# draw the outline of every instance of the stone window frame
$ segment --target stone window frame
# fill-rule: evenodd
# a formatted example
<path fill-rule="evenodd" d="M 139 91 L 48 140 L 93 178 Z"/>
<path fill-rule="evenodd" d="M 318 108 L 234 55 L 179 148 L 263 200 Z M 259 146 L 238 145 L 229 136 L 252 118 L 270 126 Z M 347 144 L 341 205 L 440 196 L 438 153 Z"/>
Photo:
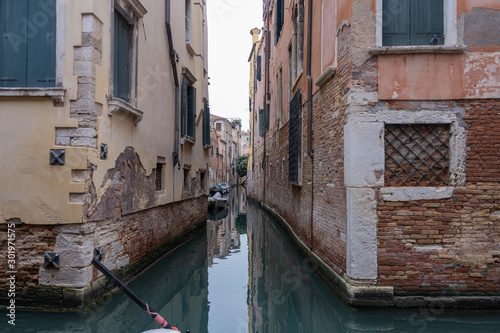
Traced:
<path fill-rule="evenodd" d="M 292 49 L 291 81 L 291 89 L 294 89 L 299 79 L 303 73 L 304 67 L 304 62 L 305 22 L 305 0 L 296 0 L 293 12 L 292 23 L 292 39 L 291 43 Z M 299 18 L 302 18 L 302 21 L 299 21 Z"/>
<path fill-rule="evenodd" d="M 65 45 L 66 1 L 56 1 L 56 64 L 55 87 L 39 87 L 35 88 L 31 87 L 5 87 L 0 88 L 0 97 L 34 97 L 32 98 L 48 97 L 52 98 L 54 106 L 63 106 L 64 102 L 66 89 L 63 87 L 65 67 Z"/>
<path fill-rule="evenodd" d="M 325 34 L 331 34 L 331 31 L 328 31 L 324 26 L 325 19 L 324 12 L 324 1 L 322 1 L 322 5 L 321 14 L 322 18 L 321 31 L 321 68 L 323 71 L 315 81 L 314 84 L 321 88 L 332 79 L 335 75 L 337 71 L 338 57 L 338 34 L 339 32 L 337 28 L 335 32 L 334 59 L 334 63 L 330 66 L 324 68 L 323 58 L 324 52 L 324 39 Z M 335 0 L 334 7 L 334 27 L 339 27 L 338 26 L 337 17 L 337 7 L 338 5 L 337 0 Z"/>
<path fill-rule="evenodd" d="M 346 186 L 358 187 L 379 188 L 383 200 L 390 201 L 430 200 L 451 198 L 456 187 L 464 186 L 466 178 L 466 132 L 463 121 L 459 115 L 463 113 L 463 109 L 457 110 L 450 110 L 440 111 L 431 110 L 413 111 L 401 111 L 387 110 L 378 112 L 375 119 L 360 117 L 346 125 L 346 161 L 345 170 L 359 169 L 359 173 L 345 172 Z M 449 172 L 450 178 L 448 186 L 434 187 L 386 187 L 384 178 L 385 164 L 385 147 L 384 142 L 385 124 L 450 124 L 450 151 Z M 353 139 L 353 135 L 357 135 L 362 138 Z M 355 156 L 348 156 L 352 151 Z M 363 140 L 362 146 L 358 140 Z M 358 129 L 354 130 L 355 125 Z"/>
<path fill-rule="evenodd" d="M 133 115 L 135 126 L 143 119 L 143 112 L 137 108 L 138 98 L 137 99 L 138 77 L 138 54 L 139 42 L 138 38 L 139 32 L 139 20 L 143 18 L 147 11 L 140 0 L 114 0 L 111 5 L 110 15 L 111 15 L 110 33 L 112 37 L 114 36 L 114 19 L 116 10 L 131 24 L 133 29 L 130 48 L 130 63 L 129 100 L 128 102 L 114 96 L 114 67 L 113 63 L 114 55 L 114 38 L 111 39 L 111 49 L 110 61 L 111 61 L 109 82 L 108 101 L 109 115 L 111 116 L 120 111 Z"/>
<path fill-rule="evenodd" d="M 393 54 L 416 53 L 447 53 L 462 52 L 465 48 L 465 47 L 458 45 L 457 10 L 457 4 L 456 0 L 444 0 L 444 34 L 445 36 L 444 45 L 436 46 L 425 45 L 415 46 L 383 46 L 382 38 L 383 36 L 383 0 L 376 0 L 375 6 L 376 34 L 376 47 L 368 49 L 371 54 Z"/>

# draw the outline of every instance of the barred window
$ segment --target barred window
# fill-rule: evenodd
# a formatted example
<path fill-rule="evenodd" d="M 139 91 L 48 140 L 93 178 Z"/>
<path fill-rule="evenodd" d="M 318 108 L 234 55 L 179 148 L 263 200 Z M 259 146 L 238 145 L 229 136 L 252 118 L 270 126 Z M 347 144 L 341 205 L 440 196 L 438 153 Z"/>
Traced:
<path fill-rule="evenodd" d="M 385 186 L 447 186 L 449 181 L 450 150 L 449 146 L 450 136 L 450 124 L 386 124 L 385 129 Z"/>
<path fill-rule="evenodd" d="M 164 159 L 161 159 L 163 160 L 157 162 L 156 166 L 155 175 L 155 190 L 158 191 L 163 191 L 164 189 Z"/>
<path fill-rule="evenodd" d="M 300 183 L 302 179 L 302 107 L 300 91 L 297 91 L 294 97 L 290 103 L 289 137 L 289 169 L 288 178 L 291 183 Z"/>

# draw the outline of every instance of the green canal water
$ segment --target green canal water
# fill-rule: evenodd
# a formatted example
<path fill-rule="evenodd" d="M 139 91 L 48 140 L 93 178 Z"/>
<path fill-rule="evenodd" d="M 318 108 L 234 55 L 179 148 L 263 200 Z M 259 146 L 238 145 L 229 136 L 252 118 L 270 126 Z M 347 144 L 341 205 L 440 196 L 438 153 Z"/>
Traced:
<path fill-rule="evenodd" d="M 206 230 L 193 240 L 166 256 L 128 285 L 137 295 L 146 301 L 166 319 L 184 332 L 189 329 L 191 333 L 291 333 L 376 332 L 500 332 L 500 313 L 445 313 L 437 302 L 433 307 L 410 310 L 362 311 L 346 306 L 320 279 L 295 250 L 283 231 L 272 218 L 258 207 L 246 202 L 243 191 L 233 190 L 230 208 L 216 215 L 210 213 Z M 146 313 L 123 293 L 118 293 L 91 311 L 80 313 L 37 313 L 17 312 L 15 328 L 7 324 L 7 318 L 4 311 L 0 332 L 46 333 L 51 332 L 108 333 L 136 333 L 159 327 Z"/>

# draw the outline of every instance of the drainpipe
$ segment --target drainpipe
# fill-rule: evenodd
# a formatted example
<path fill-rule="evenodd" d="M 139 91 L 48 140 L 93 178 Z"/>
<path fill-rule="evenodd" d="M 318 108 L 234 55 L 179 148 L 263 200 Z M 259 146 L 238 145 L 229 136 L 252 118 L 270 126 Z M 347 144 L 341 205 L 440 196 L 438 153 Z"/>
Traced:
<path fill-rule="evenodd" d="M 312 4 L 313 0 L 308 0 L 308 31 L 307 54 L 307 88 L 308 90 L 307 95 L 308 101 L 308 153 L 309 157 L 313 158 L 314 156 L 312 149 L 312 114 L 313 110 L 312 89 L 311 65 L 312 41 L 312 10 L 313 6 Z"/>
<path fill-rule="evenodd" d="M 308 116 L 308 155 L 311 159 L 311 189 L 310 224 L 311 244 L 310 251 L 314 251 L 314 155 L 312 149 L 312 121 L 313 105 L 312 88 L 313 90 L 311 73 L 312 61 L 311 57 L 312 51 L 312 18 L 313 0 L 308 0 L 308 28 L 307 55 L 307 67 L 306 71 L 307 77 L 307 87 L 308 91 L 307 94 L 308 102 L 307 100 Z"/>
<path fill-rule="evenodd" d="M 166 0 L 165 5 L 165 20 L 166 32 L 169 46 L 170 56 L 170 60 L 174 77 L 175 93 L 175 113 L 174 142 L 173 161 L 175 166 L 179 161 L 180 142 L 179 135 L 180 130 L 179 126 L 180 112 L 180 108 L 179 91 L 180 91 L 178 74 L 177 69 L 177 54 L 173 45 L 173 41 L 170 18 L 171 20 L 170 7 L 170 0 Z"/>
<path fill-rule="evenodd" d="M 265 203 L 266 185 L 267 164 L 266 137 L 267 137 L 266 124 L 268 120 L 267 117 L 267 102 L 269 98 L 269 72 L 270 50 L 270 46 L 269 19 L 269 12 L 266 21 L 266 35 L 265 58 L 265 83 L 264 81 L 265 87 L 265 92 L 263 100 L 264 100 L 264 127 L 263 158 L 263 169 L 264 173 L 263 192 L 263 200 Z"/>

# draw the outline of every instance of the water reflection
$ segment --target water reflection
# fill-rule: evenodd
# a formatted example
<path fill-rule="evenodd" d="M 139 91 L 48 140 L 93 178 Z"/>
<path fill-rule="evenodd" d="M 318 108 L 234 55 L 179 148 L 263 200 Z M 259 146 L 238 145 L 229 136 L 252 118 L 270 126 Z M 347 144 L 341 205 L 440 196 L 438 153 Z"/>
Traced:
<path fill-rule="evenodd" d="M 227 209 L 216 213 L 210 212 L 206 230 L 196 238 L 159 261 L 129 285 L 137 295 L 148 302 L 164 317 L 185 332 L 188 328 L 193 333 L 247 333 L 346 332 L 500 332 L 500 316 L 494 313 L 472 314 L 445 314 L 437 307 L 407 311 L 358 311 L 342 303 L 296 252 L 280 227 L 264 212 L 254 204 L 246 202 L 244 189 L 236 188 L 232 191 Z M 35 313 L 17 312 L 15 328 L 10 326 L 1 332 L 26 332 L 137 333 L 159 326 L 124 294 L 118 293 L 93 310 L 81 313 Z M 0 313 L 5 318 L 5 313 Z"/>

